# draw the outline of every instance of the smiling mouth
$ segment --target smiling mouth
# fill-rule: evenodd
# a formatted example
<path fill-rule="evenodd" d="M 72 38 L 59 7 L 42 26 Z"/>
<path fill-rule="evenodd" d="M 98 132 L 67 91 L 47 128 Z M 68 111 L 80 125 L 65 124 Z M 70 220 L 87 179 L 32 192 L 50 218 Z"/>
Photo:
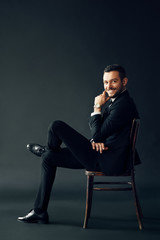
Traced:
<path fill-rule="evenodd" d="M 107 92 L 111 92 L 117 90 L 115 89 L 111 89 L 107 90 Z"/>

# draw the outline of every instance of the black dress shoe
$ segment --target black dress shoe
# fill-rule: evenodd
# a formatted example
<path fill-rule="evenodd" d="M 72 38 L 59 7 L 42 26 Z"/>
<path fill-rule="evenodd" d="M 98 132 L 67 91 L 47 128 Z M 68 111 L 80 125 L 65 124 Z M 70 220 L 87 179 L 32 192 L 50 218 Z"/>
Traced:
<path fill-rule="evenodd" d="M 49 213 L 45 212 L 41 214 L 34 213 L 36 212 L 33 210 L 31 210 L 27 215 L 22 217 L 18 217 L 18 219 L 17 220 L 21 222 L 28 223 L 36 223 L 47 224 L 49 223 L 49 219 L 48 214 Z"/>
<path fill-rule="evenodd" d="M 40 157 L 41 157 L 41 155 L 48 149 L 44 146 L 40 146 L 42 145 L 31 143 L 33 144 L 28 144 L 27 147 L 27 149 L 33 153 L 34 154 Z"/>

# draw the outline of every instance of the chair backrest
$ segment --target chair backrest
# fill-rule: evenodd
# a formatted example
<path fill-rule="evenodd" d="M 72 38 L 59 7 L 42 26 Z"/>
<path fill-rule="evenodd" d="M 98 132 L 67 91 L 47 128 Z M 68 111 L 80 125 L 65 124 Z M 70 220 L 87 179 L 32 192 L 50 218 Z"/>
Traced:
<path fill-rule="evenodd" d="M 140 119 L 133 119 L 131 130 L 130 135 L 130 152 L 131 150 L 130 155 L 133 166 L 134 169 L 135 161 L 135 152 L 136 152 L 135 148 L 138 132 L 138 131 L 140 123 Z"/>

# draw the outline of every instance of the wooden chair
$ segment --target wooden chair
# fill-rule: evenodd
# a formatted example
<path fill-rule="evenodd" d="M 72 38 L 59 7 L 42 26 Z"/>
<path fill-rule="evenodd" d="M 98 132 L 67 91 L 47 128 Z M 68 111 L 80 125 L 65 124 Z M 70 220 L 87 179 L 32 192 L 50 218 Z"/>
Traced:
<path fill-rule="evenodd" d="M 135 162 L 135 148 L 137 136 L 138 131 L 140 122 L 139 119 L 134 119 L 132 124 L 130 136 L 131 155 L 132 161 L 132 169 L 128 172 L 122 175 L 116 176 L 108 176 L 102 172 L 90 171 L 85 170 L 85 173 L 87 177 L 87 181 L 86 200 L 86 206 L 84 222 L 83 228 L 87 228 L 88 220 L 90 216 L 92 203 L 92 199 L 93 191 L 128 191 L 132 190 L 133 193 L 136 212 L 139 228 L 141 230 L 143 229 L 142 216 L 143 218 L 142 212 L 138 198 L 136 189 L 135 180 L 135 172 L 134 168 Z M 101 182 L 94 181 L 94 176 L 99 177 L 97 176 L 112 177 L 122 177 L 123 180 L 113 181 L 113 180 Z M 93 186 L 99 184 L 112 184 L 112 186 L 116 185 L 116 187 L 103 187 Z"/>

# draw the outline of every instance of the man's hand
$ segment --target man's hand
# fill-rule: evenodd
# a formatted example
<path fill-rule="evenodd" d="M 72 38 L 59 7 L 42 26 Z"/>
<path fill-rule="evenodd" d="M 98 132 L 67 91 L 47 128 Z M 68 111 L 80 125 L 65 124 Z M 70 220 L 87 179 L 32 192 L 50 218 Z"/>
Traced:
<path fill-rule="evenodd" d="M 102 153 L 104 150 L 108 150 L 108 147 L 105 146 L 104 143 L 96 143 L 93 141 L 91 143 L 92 145 L 92 149 L 98 151 L 102 154 Z"/>
<path fill-rule="evenodd" d="M 96 97 L 95 98 L 94 104 L 100 104 L 101 106 L 105 104 L 107 100 L 108 102 L 109 98 L 108 96 L 106 99 L 106 93 L 107 92 L 103 91 L 104 92 Z"/>

